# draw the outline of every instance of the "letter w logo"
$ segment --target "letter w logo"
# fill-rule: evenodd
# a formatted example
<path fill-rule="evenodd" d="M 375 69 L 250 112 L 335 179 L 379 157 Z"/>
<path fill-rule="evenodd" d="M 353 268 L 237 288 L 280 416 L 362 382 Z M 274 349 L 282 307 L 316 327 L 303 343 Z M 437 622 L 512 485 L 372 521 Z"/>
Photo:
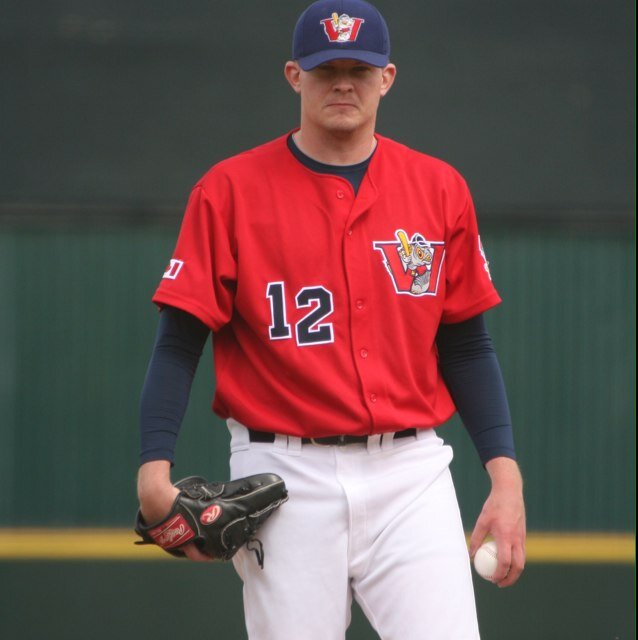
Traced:
<path fill-rule="evenodd" d="M 343 13 L 340 17 L 335 13 L 331 17 L 321 21 L 325 32 L 330 42 L 346 43 L 356 41 L 360 28 L 364 21 L 362 18 L 352 18 Z"/>

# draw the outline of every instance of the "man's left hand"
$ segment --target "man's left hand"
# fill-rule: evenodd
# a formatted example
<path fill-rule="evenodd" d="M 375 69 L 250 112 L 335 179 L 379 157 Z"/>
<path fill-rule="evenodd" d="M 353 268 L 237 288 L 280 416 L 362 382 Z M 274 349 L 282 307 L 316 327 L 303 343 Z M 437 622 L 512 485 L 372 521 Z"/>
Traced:
<path fill-rule="evenodd" d="M 487 462 L 486 467 L 492 483 L 491 491 L 478 518 L 470 539 L 470 554 L 472 558 L 487 536 L 491 535 L 498 547 L 498 567 L 492 580 L 500 587 L 507 587 L 513 585 L 521 575 L 525 564 L 525 548 L 526 526 L 522 478 L 517 463 L 510 458 L 498 457 Z"/>

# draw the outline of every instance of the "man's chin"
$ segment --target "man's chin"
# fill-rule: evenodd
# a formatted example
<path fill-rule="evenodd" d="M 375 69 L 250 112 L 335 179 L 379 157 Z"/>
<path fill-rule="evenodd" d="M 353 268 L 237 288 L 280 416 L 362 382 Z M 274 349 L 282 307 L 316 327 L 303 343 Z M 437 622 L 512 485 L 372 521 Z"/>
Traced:
<path fill-rule="evenodd" d="M 334 119 L 326 123 L 326 129 L 331 132 L 337 134 L 347 134 L 355 132 L 362 127 L 362 123 L 359 119 L 349 118 L 341 118 L 337 119 Z"/>

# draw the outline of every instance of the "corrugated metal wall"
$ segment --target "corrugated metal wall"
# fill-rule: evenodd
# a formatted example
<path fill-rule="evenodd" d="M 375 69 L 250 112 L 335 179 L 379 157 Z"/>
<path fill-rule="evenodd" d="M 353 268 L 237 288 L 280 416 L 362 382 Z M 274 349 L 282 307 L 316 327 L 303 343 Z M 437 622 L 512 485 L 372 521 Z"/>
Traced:
<path fill-rule="evenodd" d="M 78 217 L 59 225 L 43 220 L 0 230 L 0 335 L 6 337 L 0 344 L 0 525 L 45 525 L 129 524 L 135 508 L 134 480 L 137 466 L 137 402 L 155 332 L 156 313 L 149 300 L 172 248 L 179 221 L 163 225 L 119 223 L 95 227 Z M 630 235 L 599 226 L 592 230 L 556 226 L 548 228 L 486 224 L 482 234 L 495 282 L 506 302 L 488 314 L 488 322 L 496 344 L 509 390 L 521 463 L 526 479 L 530 529 L 576 529 L 631 530 L 634 519 L 633 410 L 634 296 L 633 245 Z M 208 350 L 200 367 L 178 451 L 176 475 L 195 473 L 224 477 L 227 473 L 227 436 L 222 424 L 210 412 L 212 372 Z M 486 477 L 460 426 L 456 423 L 441 432 L 456 445 L 454 470 L 466 522 L 470 526 L 485 497 Z M 44 496 L 36 509 L 20 495 Z"/>
<path fill-rule="evenodd" d="M 534 526 L 545 528 L 564 527 L 567 522 L 571 528 L 632 528 L 634 509 L 632 473 L 635 448 L 633 401 L 635 352 L 633 307 L 635 302 L 635 281 L 631 238 L 600 233 L 533 233 L 525 235 L 520 250 L 504 236 L 497 243 L 503 266 L 502 288 L 511 303 L 509 311 L 501 315 L 494 329 L 502 347 L 505 370 L 512 387 L 512 398 L 521 448 L 526 452 L 523 466 L 534 479 L 535 492 L 529 494 Z"/>
<path fill-rule="evenodd" d="M 486 315 L 507 383 L 521 465 L 526 481 L 526 495 L 530 529 L 632 529 L 635 515 L 634 497 L 635 477 L 635 432 L 634 425 L 635 283 L 632 235 L 610 228 L 582 228 L 558 225 L 543 228 L 539 223 L 525 227 L 491 227 L 483 236 L 494 280 L 505 302 Z M 486 484 L 474 485 L 470 473 L 460 490 L 476 491 L 465 513 L 480 509 Z"/>

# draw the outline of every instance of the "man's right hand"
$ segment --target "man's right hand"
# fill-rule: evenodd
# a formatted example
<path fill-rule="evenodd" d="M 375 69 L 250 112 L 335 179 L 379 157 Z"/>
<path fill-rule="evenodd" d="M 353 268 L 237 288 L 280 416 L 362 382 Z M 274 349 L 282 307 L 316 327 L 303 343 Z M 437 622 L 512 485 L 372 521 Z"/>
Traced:
<path fill-rule="evenodd" d="M 170 479 L 170 462 L 165 460 L 156 460 L 141 465 L 139 469 L 137 487 L 140 510 L 146 523 L 151 524 L 162 521 L 168 515 L 172 508 L 179 491 L 172 483 Z M 192 543 L 188 543 L 181 548 L 189 559 L 198 562 L 208 562 L 214 560 L 209 556 L 203 553 Z"/>

